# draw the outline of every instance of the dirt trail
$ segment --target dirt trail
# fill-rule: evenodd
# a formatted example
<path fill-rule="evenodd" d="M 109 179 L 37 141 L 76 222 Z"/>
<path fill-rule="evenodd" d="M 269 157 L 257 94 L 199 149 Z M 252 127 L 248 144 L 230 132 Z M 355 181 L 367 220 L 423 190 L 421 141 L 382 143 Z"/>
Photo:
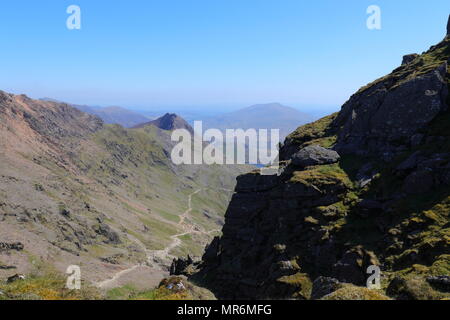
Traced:
<path fill-rule="evenodd" d="M 179 237 L 189 234 L 194 232 L 194 225 L 188 225 L 184 222 L 192 210 L 192 197 L 202 191 L 201 188 L 188 196 L 188 209 L 180 216 L 180 220 L 179 225 L 183 228 L 185 232 L 171 236 L 172 241 L 165 249 L 161 250 L 157 250 L 151 251 L 148 257 L 150 263 L 150 259 L 154 261 L 159 261 L 157 260 L 163 261 L 174 257 L 170 255 L 170 251 L 177 247 L 182 243 Z"/>
<path fill-rule="evenodd" d="M 172 235 L 171 238 L 172 242 L 168 246 L 162 250 L 148 250 L 137 238 L 133 237 L 133 240 L 145 250 L 147 257 L 147 263 L 143 264 L 139 264 L 119 272 L 114 275 L 113 278 L 100 282 L 96 283 L 96 286 L 103 289 L 116 287 L 116 286 L 120 285 L 120 279 L 135 271 L 141 267 L 143 268 L 151 266 L 152 272 L 156 274 L 160 274 L 160 279 L 164 278 L 167 274 L 167 271 L 162 268 L 161 265 L 168 265 L 174 256 L 170 255 L 170 251 L 182 244 L 182 242 L 179 237 L 190 234 L 197 233 L 207 234 L 208 235 L 213 232 L 220 231 L 220 229 L 212 230 L 208 232 L 204 231 L 195 230 L 195 225 L 186 223 L 186 219 L 192 211 L 192 197 L 203 190 L 199 189 L 188 196 L 188 208 L 180 217 L 179 225 L 184 231 L 183 233 Z"/>

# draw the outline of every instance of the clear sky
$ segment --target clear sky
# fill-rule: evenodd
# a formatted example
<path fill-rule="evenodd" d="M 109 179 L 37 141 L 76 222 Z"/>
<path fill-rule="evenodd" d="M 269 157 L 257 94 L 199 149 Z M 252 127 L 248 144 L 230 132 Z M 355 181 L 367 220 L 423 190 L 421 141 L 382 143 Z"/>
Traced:
<path fill-rule="evenodd" d="M 449 0 L 416 1 L 398 0 L 310 0 L 109 0 L 38 0 L 2 1 L 0 12 L 0 89 L 16 93 L 25 93 L 35 98 L 50 97 L 75 103 L 98 105 L 118 105 L 137 108 L 192 107 L 245 106 L 258 103 L 279 102 L 299 107 L 338 108 L 361 86 L 389 72 L 400 64 L 403 54 L 425 51 L 444 37 L 450 6 Z M 370 30 L 366 27 L 367 7 L 374 4 L 382 9 L 382 30 Z M 81 7 L 81 30 L 66 29 L 67 7 L 73 3 Z"/>

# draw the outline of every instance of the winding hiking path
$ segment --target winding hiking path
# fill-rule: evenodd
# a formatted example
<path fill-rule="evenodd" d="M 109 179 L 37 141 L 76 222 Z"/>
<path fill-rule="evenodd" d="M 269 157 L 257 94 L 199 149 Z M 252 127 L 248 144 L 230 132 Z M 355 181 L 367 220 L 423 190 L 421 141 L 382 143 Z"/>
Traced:
<path fill-rule="evenodd" d="M 191 213 L 192 209 L 192 197 L 202 191 L 202 189 L 198 189 L 198 190 L 194 192 L 188 196 L 188 209 L 180 216 L 180 220 L 179 225 L 183 228 L 185 232 L 171 236 L 172 241 L 165 249 L 161 250 L 156 250 L 150 251 L 147 255 L 150 263 L 150 259 L 156 262 L 158 258 L 163 261 L 168 258 L 174 258 L 170 255 L 170 251 L 177 247 L 182 243 L 179 237 L 189 234 L 193 233 L 194 226 L 192 225 L 187 226 L 185 222 L 187 216 Z"/>
<path fill-rule="evenodd" d="M 167 272 L 161 267 L 160 263 L 168 263 L 175 257 L 170 254 L 170 251 L 182 244 L 182 242 L 179 237 L 190 234 L 197 233 L 209 234 L 216 231 L 220 231 L 220 229 L 212 230 L 208 232 L 195 230 L 195 225 L 186 223 L 186 219 L 192 211 L 192 197 L 203 190 L 199 189 L 188 196 L 188 208 L 180 217 L 179 225 L 185 231 L 182 233 L 173 235 L 170 237 L 172 241 L 167 247 L 162 250 L 148 250 L 143 243 L 136 238 L 132 239 L 143 248 L 147 256 L 147 263 L 135 265 L 129 268 L 116 273 L 112 278 L 96 283 L 96 286 L 103 289 L 110 288 L 120 285 L 120 279 L 142 267 L 152 266 L 155 273 L 160 273 L 162 279 Z"/>

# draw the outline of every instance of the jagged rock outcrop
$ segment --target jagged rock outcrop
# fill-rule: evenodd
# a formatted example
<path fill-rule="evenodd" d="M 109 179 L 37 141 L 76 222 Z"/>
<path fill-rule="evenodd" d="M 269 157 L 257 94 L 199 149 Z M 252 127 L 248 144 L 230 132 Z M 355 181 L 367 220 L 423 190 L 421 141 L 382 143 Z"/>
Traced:
<path fill-rule="evenodd" d="M 188 131 L 192 134 L 193 134 L 193 128 L 182 118 L 176 114 L 172 114 L 168 113 L 163 116 L 157 119 L 134 127 L 135 128 L 142 128 L 151 125 L 155 126 L 163 130 L 171 131 L 173 130 L 180 129 L 184 129 Z"/>
<path fill-rule="evenodd" d="M 282 168 L 280 176 L 263 176 L 255 172 L 239 177 L 236 192 L 228 208 L 222 237 L 216 238 L 205 251 L 200 271 L 194 277 L 205 282 L 220 298 L 237 299 L 322 298 L 337 299 L 355 296 L 365 299 L 389 299 L 371 290 L 357 287 L 366 285 L 368 267 L 374 265 L 381 268 L 385 281 L 391 282 L 387 293 L 393 298 L 404 297 L 414 299 L 447 297 L 445 293 L 427 283 L 426 276 L 443 276 L 450 271 L 450 156 L 450 119 L 449 100 L 450 70 L 448 64 L 450 56 L 450 38 L 447 39 L 395 70 L 390 74 L 361 89 L 346 102 L 340 112 L 300 128 L 288 136 L 280 151 Z M 413 291 L 418 287 L 426 289 L 425 295 Z M 326 150 L 337 152 L 333 157 Z"/>
<path fill-rule="evenodd" d="M 450 292 L 450 276 L 444 276 L 446 275 L 442 276 L 432 276 L 427 278 L 426 281 L 432 285 L 433 285 L 437 286 L 443 290 L 447 291 L 445 292 Z"/>
<path fill-rule="evenodd" d="M 340 282 L 336 279 L 328 277 L 319 277 L 314 281 L 312 289 L 311 298 L 313 300 L 317 300 L 322 298 L 336 291 L 340 288 Z"/>
<path fill-rule="evenodd" d="M 191 275 L 195 273 L 196 269 L 200 262 L 201 261 L 194 261 L 188 254 L 187 258 L 174 258 L 169 271 L 171 276 L 172 275 L 183 275 L 187 276 Z"/>
<path fill-rule="evenodd" d="M 408 54 L 403 56 L 402 65 L 408 64 L 415 60 L 415 59 L 420 56 L 417 54 Z"/>
<path fill-rule="evenodd" d="M 447 36 L 450 36 L 450 14 L 449 17 L 447 25 Z"/>
<path fill-rule="evenodd" d="M 417 75 L 417 69 L 406 70 L 399 70 L 395 73 L 381 80 L 352 96 L 342 109 L 335 121 L 335 125 L 341 128 L 339 132 L 338 142 L 335 148 L 342 153 L 356 153 L 361 155 L 374 154 L 382 155 L 387 158 L 404 151 L 406 147 L 410 146 L 410 138 L 434 119 L 438 114 L 447 110 L 448 86 L 446 79 L 448 65 L 446 60 L 434 68 L 421 74 Z"/>
<path fill-rule="evenodd" d="M 0 252 L 15 251 L 21 251 L 24 249 L 24 245 L 23 244 L 19 242 L 13 243 L 0 242 Z"/>

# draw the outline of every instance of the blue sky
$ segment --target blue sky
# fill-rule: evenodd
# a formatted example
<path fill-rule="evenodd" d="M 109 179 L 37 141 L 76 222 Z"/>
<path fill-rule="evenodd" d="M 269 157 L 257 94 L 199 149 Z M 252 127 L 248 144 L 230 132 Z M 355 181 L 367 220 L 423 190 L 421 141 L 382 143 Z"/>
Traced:
<path fill-rule="evenodd" d="M 397 67 L 403 54 L 423 51 L 443 39 L 450 6 L 449 0 L 417 1 L 393 0 L 320 0 L 312 1 L 290 0 L 109 0 L 46 0 L 34 1 L 2 1 L 0 13 L 0 35 L 2 42 L 0 53 L 0 89 L 16 93 L 25 93 L 33 97 L 51 97 L 75 103 L 97 105 L 119 105 L 141 109 L 182 108 L 235 108 L 255 104 L 275 101 L 301 108 L 336 109 L 360 87 Z M 71 30 L 66 29 L 66 8 L 72 4 L 80 5 L 82 15 L 82 30 Z M 380 6 L 382 13 L 382 30 L 368 30 L 366 8 L 373 4 Z"/>

